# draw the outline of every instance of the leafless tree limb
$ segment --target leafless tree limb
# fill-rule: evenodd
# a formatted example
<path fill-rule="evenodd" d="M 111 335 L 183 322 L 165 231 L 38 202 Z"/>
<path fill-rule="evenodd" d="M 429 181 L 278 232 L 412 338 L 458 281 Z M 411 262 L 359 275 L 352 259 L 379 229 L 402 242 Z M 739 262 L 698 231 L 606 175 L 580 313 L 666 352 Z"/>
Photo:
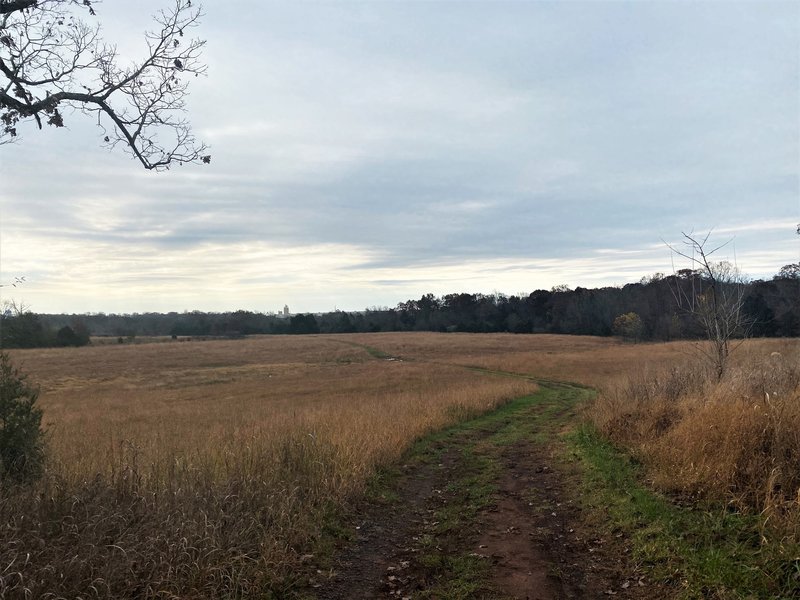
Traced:
<path fill-rule="evenodd" d="M 95 17 L 93 0 L 0 0 L 0 144 L 12 141 L 18 136 L 17 125 L 27 120 L 34 120 L 40 129 L 45 125 L 64 127 L 63 106 L 71 107 L 94 117 L 101 129 L 104 144 L 111 149 L 120 144 L 147 169 L 164 170 L 174 163 L 210 162 L 206 146 L 195 138 L 185 114 L 189 79 L 206 73 L 206 68 L 200 59 L 205 40 L 183 38 L 186 32 L 197 25 L 202 14 L 200 7 L 194 7 L 191 0 L 174 0 L 174 6 L 155 15 L 156 29 L 145 34 L 148 51 L 144 60 L 123 65 L 115 47 L 102 41 L 99 24 L 90 25 L 82 19 L 82 13 Z"/>

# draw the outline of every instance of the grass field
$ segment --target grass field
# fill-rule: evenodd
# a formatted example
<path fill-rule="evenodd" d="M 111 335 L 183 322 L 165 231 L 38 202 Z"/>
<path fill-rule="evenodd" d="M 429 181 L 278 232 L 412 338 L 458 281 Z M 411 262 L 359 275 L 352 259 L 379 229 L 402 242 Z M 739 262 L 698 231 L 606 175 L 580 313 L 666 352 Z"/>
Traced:
<path fill-rule="evenodd" d="M 15 352 L 12 359 L 40 385 L 50 440 L 47 474 L 39 486 L 2 498 L 0 520 L 5 523 L 2 563 L 13 566 L 0 581 L 10 595 L 27 588 L 34 597 L 55 589 L 68 598 L 94 586 L 102 597 L 170 595 L 224 597 L 290 587 L 294 568 L 319 537 L 326 514 L 360 494 L 377 465 L 392 463 L 418 437 L 532 391 L 535 386 L 527 381 L 470 372 L 459 367 L 392 359 L 345 341 L 318 337 L 262 337 L 249 340 L 113 346 Z"/>
<path fill-rule="evenodd" d="M 396 456 L 413 437 L 449 422 L 463 411 L 484 411 L 531 388 L 529 384 L 466 373 L 462 369 L 409 361 L 375 359 L 364 348 L 327 338 L 286 336 L 233 341 L 198 342 L 36 351 L 15 353 L 14 358 L 41 386 L 47 426 L 51 433 L 51 454 L 62 474 L 79 478 L 98 472 L 108 473 L 124 461 L 120 453 L 135 447 L 141 464 L 159 465 L 178 456 L 201 462 L 217 462 L 224 453 L 259 440 L 278 439 L 287 432 L 304 432 L 333 445 L 343 456 L 372 457 L 362 466 L 348 465 L 355 470 L 369 469 L 370 462 Z"/>
<path fill-rule="evenodd" d="M 361 495 L 375 468 L 392 463 L 419 437 L 533 391 L 532 382 L 485 372 L 489 369 L 581 383 L 601 388 L 603 398 L 612 398 L 632 374 L 652 373 L 694 360 L 690 343 L 632 345 L 605 338 L 540 335 L 396 333 L 361 335 L 256 337 L 243 340 L 122 345 L 12 352 L 13 360 L 39 384 L 49 438 L 47 474 L 39 485 L 5 494 L 0 501 L 3 544 L 0 562 L 9 566 L 0 577 L 0 595 L 14 596 L 27 589 L 34 598 L 55 589 L 68 598 L 92 589 L 96 597 L 231 597 L 271 591 L 278 595 L 292 586 L 296 567 L 318 542 L 332 512 Z M 742 363 L 789 348 L 779 341 L 751 341 L 736 356 Z"/>
<path fill-rule="evenodd" d="M 45 421 L 50 432 L 51 467 L 70 480 L 118 470 L 134 449 L 141 465 L 149 465 L 151 475 L 177 456 L 191 456 L 193 461 L 216 461 L 224 450 L 253 440 L 275 439 L 287 431 L 308 431 L 360 456 L 376 454 L 378 461 L 398 454 L 416 435 L 443 425 L 461 412 L 482 411 L 525 391 L 523 383 L 466 372 L 454 365 L 479 367 L 608 387 L 628 373 L 685 360 L 687 344 L 633 345 L 592 337 L 390 333 L 365 335 L 256 337 L 244 340 L 126 345 L 21 351 L 14 351 L 13 358 L 41 387 Z M 364 348 L 374 348 L 386 354 L 377 358 Z M 402 360 L 385 360 L 394 355 Z"/>

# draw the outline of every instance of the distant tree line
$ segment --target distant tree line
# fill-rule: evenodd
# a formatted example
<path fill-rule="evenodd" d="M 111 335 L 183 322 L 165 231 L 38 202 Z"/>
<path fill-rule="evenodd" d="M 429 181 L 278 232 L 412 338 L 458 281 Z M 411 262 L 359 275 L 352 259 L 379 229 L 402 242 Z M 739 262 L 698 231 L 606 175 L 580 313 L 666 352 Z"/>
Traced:
<path fill-rule="evenodd" d="M 130 314 L 38 315 L 25 311 L 3 314 L 0 325 L 1 347 L 74 346 L 88 343 L 90 335 L 116 337 L 121 344 L 141 336 L 206 337 L 238 337 L 256 334 L 295 334 L 403 331 L 546 333 L 606 336 L 617 335 L 633 340 L 668 340 L 704 337 L 699 324 L 679 306 L 678 298 L 705 293 L 707 282 L 699 271 L 685 269 L 668 276 L 656 274 L 624 286 L 593 289 L 559 286 L 550 290 L 537 290 L 526 296 L 458 293 L 438 297 L 430 294 L 398 304 L 395 308 L 374 308 L 359 312 L 337 311 L 319 314 L 298 314 L 288 317 L 242 310 L 222 313 L 184 312 Z M 747 334 L 759 337 L 800 337 L 800 265 L 786 265 L 773 279 L 751 281 L 743 284 L 745 321 L 749 324 Z"/>

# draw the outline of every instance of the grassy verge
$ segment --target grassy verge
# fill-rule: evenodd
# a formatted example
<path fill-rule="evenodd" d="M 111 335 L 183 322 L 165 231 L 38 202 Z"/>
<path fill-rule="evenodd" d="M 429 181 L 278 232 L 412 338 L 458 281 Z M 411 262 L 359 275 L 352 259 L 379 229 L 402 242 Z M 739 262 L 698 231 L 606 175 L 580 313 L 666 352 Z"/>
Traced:
<path fill-rule="evenodd" d="M 595 519 L 598 527 L 628 536 L 631 541 L 633 558 L 649 572 L 652 579 L 673 585 L 679 598 L 689 599 L 700 598 L 760 598 L 771 599 L 794 598 L 800 596 L 800 548 L 779 543 L 763 543 L 761 521 L 755 516 L 746 516 L 720 508 L 682 507 L 642 486 L 640 468 L 627 456 L 618 451 L 589 426 L 584 426 L 568 436 L 571 449 L 580 459 L 584 468 L 583 502 Z"/>

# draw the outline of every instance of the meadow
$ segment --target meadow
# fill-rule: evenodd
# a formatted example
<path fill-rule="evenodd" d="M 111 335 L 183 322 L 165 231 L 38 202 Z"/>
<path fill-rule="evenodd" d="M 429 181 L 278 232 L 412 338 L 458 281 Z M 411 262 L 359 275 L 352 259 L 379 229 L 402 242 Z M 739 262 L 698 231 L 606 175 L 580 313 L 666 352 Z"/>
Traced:
<path fill-rule="evenodd" d="M 796 341 L 751 340 L 738 350 L 727 379 L 711 383 L 702 371 L 691 343 L 628 344 L 609 338 L 546 335 L 387 333 L 319 336 L 262 336 L 242 340 L 177 342 L 13 351 L 13 361 L 39 385 L 49 441 L 46 474 L 38 484 L 5 492 L 0 500 L 2 534 L 0 596 L 65 597 L 245 597 L 268 590 L 278 595 L 293 587 L 305 557 L 314 552 L 337 511 L 359 499 L 377 468 L 397 462 L 415 439 L 534 391 L 535 384 L 523 378 L 501 376 L 497 371 L 582 383 L 601 390 L 586 414 L 600 430 L 650 467 L 654 484 L 667 491 L 724 502 L 734 498 L 742 510 L 773 509 L 775 519 L 796 523 L 798 483 L 788 469 L 800 456 Z M 720 461 L 720 455 L 740 445 L 758 461 Z"/>
<path fill-rule="evenodd" d="M 391 359 L 342 339 L 283 336 L 243 340 L 107 346 L 13 352 L 14 361 L 39 384 L 49 437 L 47 472 L 39 485 L 3 495 L 0 510 L 4 541 L 0 562 L 10 567 L 0 576 L 0 594 L 42 596 L 55 590 L 63 597 L 81 596 L 88 590 L 96 597 L 224 597 L 281 591 L 292 586 L 296 567 L 313 548 L 328 515 L 363 493 L 365 483 L 376 467 L 396 461 L 412 441 L 429 432 L 490 409 L 536 388 L 532 382 L 465 371 L 460 367 Z"/>

